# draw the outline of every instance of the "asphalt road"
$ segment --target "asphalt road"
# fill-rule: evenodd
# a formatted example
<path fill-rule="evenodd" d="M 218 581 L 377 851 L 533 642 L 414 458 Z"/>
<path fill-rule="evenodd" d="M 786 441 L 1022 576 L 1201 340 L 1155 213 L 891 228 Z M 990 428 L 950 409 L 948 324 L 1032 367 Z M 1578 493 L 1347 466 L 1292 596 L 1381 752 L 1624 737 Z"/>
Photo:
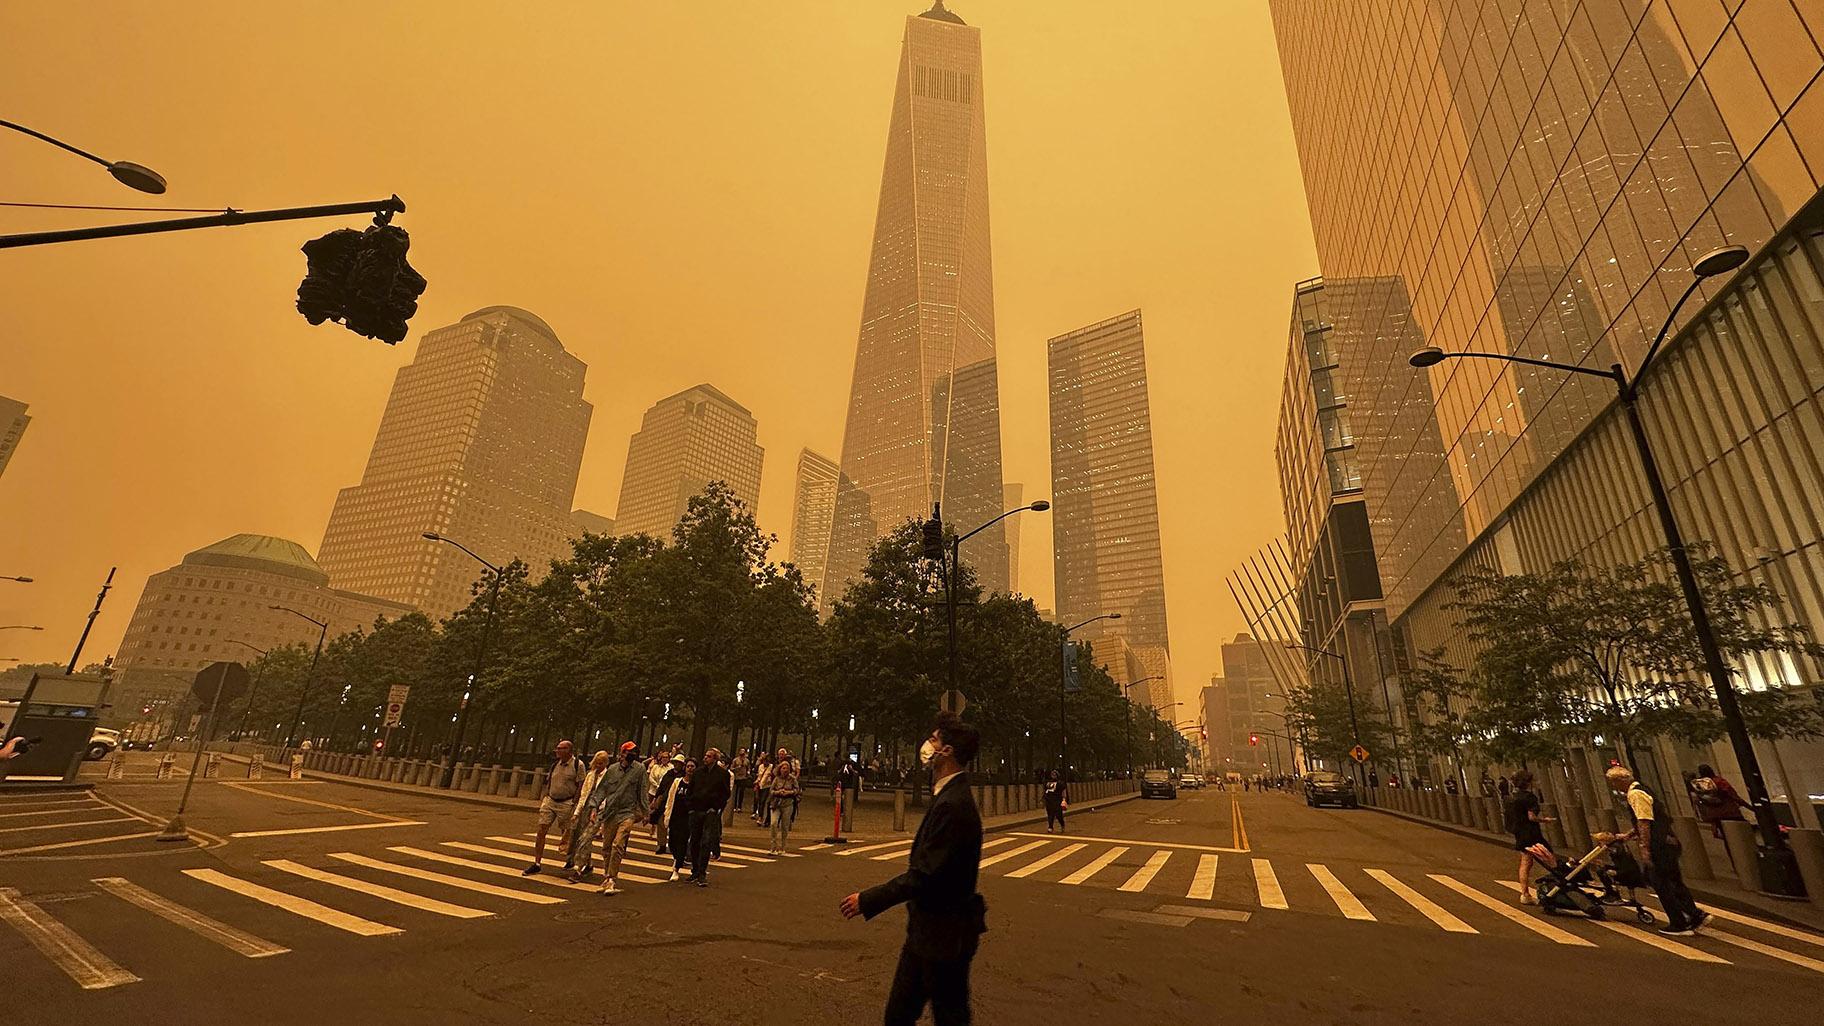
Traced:
<path fill-rule="evenodd" d="M 876 1023 L 904 925 L 899 911 L 867 924 L 839 919 L 840 897 L 896 873 L 910 836 L 863 835 L 843 848 L 821 847 L 822 825 L 801 824 L 791 857 L 767 861 L 759 832 L 744 822 L 729 833 L 709 889 L 632 881 L 618 898 L 519 877 L 534 825 L 529 814 L 327 782 L 198 781 L 187 819 L 201 843 L 160 846 L 146 839 L 41 847 L 146 828 L 174 808 L 181 782 L 129 780 L 99 786 L 100 806 L 125 808 L 121 822 L 66 828 L 55 823 L 113 817 L 56 809 L 42 797 L 0 796 L 0 829 L 44 827 L 0 836 L 0 862 L 0 1023 L 78 1021 L 321 1023 L 326 1017 L 376 1023 L 515 1023 L 554 1014 L 576 1023 Z M 1073 816 L 1064 837 L 1026 826 L 990 835 L 981 878 L 991 925 L 975 967 L 977 1021 L 998 1023 L 1279 1021 L 1287 1023 L 1536 1022 L 1546 1019 L 1809 1021 L 1824 993 L 1824 938 L 1727 921 L 1697 937 L 1668 942 L 1633 926 L 1543 917 L 1513 904 L 1506 851 L 1369 811 L 1311 810 L 1291 796 L 1198 791 L 1172 801 L 1132 801 Z M 663 871 L 636 866 L 628 873 L 657 880 Z M 659 864 L 642 838 L 636 860 Z"/>

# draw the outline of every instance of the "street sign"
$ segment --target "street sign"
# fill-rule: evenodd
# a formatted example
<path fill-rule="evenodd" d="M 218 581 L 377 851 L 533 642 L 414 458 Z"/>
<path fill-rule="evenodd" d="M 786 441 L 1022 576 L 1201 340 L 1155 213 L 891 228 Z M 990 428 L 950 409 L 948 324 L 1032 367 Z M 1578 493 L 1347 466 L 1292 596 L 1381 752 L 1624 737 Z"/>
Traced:
<path fill-rule="evenodd" d="M 410 685 L 392 685 L 389 690 L 383 726 L 387 728 L 392 728 L 400 725 L 403 711 L 410 689 Z"/>
<path fill-rule="evenodd" d="M 1364 747 L 1358 743 L 1349 752 L 1350 756 L 1359 764 L 1366 763 L 1370 757 L 1369 751 Z"/>
<path fill-rule="evenodd" d="M 1081 686 L 1077 656 L 1077 644 L 1067 640 L 1062 645 L 1061 657 L 1063 665 L 1063 690 L 1067 692 L 1076 692 L 1081 690 Z"/>
<path fill-rule="evenodd" d="M 960 715 L 966 708 L 968 703 L 964 695 L 960 691 L 952 689 L 945 692 L 940 696 L 940 710 Z"/>
<path fill-rule="evenodd" d="M 216 702 L 219 688 L 219 701 L 232 702 L 246 692 L 249 686 L 249 678 L 246 668 L 238 662 L 223 661 L 213 663 L 197 672 L 193 681 L 192 693 L 201 705 L 207 706 Z"/>

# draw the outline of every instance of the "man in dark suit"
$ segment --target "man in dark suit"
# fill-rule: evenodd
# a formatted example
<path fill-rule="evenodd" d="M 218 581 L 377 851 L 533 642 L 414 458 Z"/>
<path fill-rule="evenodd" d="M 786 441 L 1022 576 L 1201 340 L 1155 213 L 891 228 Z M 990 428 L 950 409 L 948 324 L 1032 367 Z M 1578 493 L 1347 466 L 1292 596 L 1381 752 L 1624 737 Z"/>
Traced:
<path fill-rule="evenodd" d="M 888 882 L 844 898 L 840 907 L 845 918 L 871 918 L 903 902 L 908 905 L 907 934 L 885 1010 L 885 1026 L 914 1026 L 928 1001 L 936 1026 L 966 1026 L 971 1020 L 968 973 L 985 925 L 986 905 L 976 888 L 982 845 L 982 823 L 965 771 L 980 747 L 979 731 L 952 713 L 943 713 L 919 754 L 933 775 L 933 799 L 916 834 L 906 872 Z"/>

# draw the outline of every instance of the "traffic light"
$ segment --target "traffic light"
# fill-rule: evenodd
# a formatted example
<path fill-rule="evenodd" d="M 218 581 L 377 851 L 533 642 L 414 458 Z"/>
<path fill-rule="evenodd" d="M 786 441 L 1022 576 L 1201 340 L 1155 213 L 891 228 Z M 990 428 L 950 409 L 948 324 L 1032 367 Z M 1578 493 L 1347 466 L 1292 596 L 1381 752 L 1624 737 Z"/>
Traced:
<path fill-rule="evenodd" d="M 366 230 L 340 229 L 303 245 L 309 268 L 298 289 L 297 308 L 312 326 L 327 320 L 342 322 L 350 331 L 394 345 L 405 338 L 408 320 L 417 312 L 417 300 L 426 288 L 426 280 L 412 268 L 406 258 L 410 240 L 405 230 L 377 219 L 377 223 Z"/>
<path fill-rule="evenodd" d="M 1253 746 L 1257 746 L 1259 743 L 1259 738 L 1257 734 L 1250 733 L 1248 745 Z"/>
<path fill-rule="evenodd" d="M 940 562 L 944 559 L 944 535 L 939 504 L 934 504 L 932 515 L 922 526 L 922 551 L 925 558 Z"/>

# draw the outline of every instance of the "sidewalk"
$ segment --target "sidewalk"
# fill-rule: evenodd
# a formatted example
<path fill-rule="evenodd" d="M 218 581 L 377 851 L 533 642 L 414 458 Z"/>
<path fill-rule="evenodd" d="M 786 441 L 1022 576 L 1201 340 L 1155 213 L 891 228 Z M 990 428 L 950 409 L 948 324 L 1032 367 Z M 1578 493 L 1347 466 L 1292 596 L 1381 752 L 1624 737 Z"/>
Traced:
<path fill-rule="evenodd" d="M 1786 901 L 1744 889 L 1730 879 L 1719 878 L 1706 881 L 1686 880 L 1689 889 L 1698 902 L 1743 913 L 1758 915 L 1795 926 L 1824 932 L 1824 913 L 1808 900 Z M 1405 820 L 1507 848 L 1512 848 L 1512 837 L 1457 824 L 1438 821 L 1384 806 L 1365 803 L 1362 807 Z M 1712 853 L 1712 868 L 1720 866 L 1726 872 L 1729 864 L 1725 853 L 1718 862 L 1716 854 Z"/>

